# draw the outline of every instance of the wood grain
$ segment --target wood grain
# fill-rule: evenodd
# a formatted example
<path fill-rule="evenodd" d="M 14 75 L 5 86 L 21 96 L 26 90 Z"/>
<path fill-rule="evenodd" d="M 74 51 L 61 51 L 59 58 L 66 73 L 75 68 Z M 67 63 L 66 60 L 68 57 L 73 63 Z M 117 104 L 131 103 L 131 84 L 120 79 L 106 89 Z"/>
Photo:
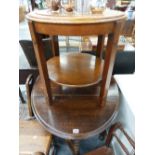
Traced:
<path fill-rule="evenodd" d="M 84 88 L 73 88 L 63 87 L 60 90 L 57 85 L 53 85 L 51 82 L 51 87 L 54 96 L 53 105 L 49 106 L 46 102 L 43 92 L 43 86 L 40 79 L 38 79 L 35 84 L 31 97 L 33 110 L 37 118 L 44 126 L 49 132 L 62 138 L 69 139 L 84 139 L 100 133 L 106 129 L 113 121 L 117 115 L 119 100 L 119 96 L 118 87 L 113 79 L 109 90 L 108 95 L 106 102 L 105 107 L 99 107 L 98 99 L 99 91 L 100 87 L 98 85 Z M 79 134 L 73 134 L 73 129 L 79 129 Z"/>
<path fill-rule="evenodd" d="M 53 54 L 52 52 L 53 56 L 59 56 L 59 47 L 58 36 L 50 36 L 51 38 L 51 42 L 52 50 Z"/>
<path fill-rule="evenodd" d="M 43 54 L 43 50 L 41 40 L 40 38 L 42 34 L 46 35 L 55 36 L 59 35 L 74 36 L 82 36 L 95 35 L 99 36 L 97 51 L 96 55 L 101 57 L 102 52 L 104 43 L 104 37 L 102 36 L 108 35 L 108 42 L 106 50 L 106 54 L 105 61 L 102 73 L 102 81 L 101 88 L 100 97 L 99 101 L 101 105 L 105 106 L 103 101 L 106 100 L 107 94 L 112 76 L 113 67 L 115 59 L 116 49 L 118 41 L 121 28 L 126 17 L 123 12 L 113 11 L 107 11 L 100 15 L 76 16 L 77 15 L 66 16 L 51 14 L 45 10 L 43 11 L 38 11 L 32 12 L 27 15 L 27 19 L 29 20 L 29 24 L 35 49 L 35 52 L 39 66 L 40 75 L 46 89 L 44 90 L 49 100 L 49 103 L 52 103 L 52 94 L 50 88 L 49 76 L 47 72 L 49 72 L 50 78 L 58 84 L 78 87 L 79 86 L 88 86 L 90 82 L 91 85 L 97 83 L 99 78 L 100 72 L 100 67 L 97 67 L 98 73 L 95 73 L 95 77 L 92 81 L 92 75 L 90 76 L 89 74 L 83 78 L 83 73 L 89 73 L 90 69 L 90 65 L 86 65 L 85 72 L 80 67 L 84 60 L 79 58 L 77 61 L 79 64 L 78 66 L 70 64 L 72 61 L 71 59 L 70 62 L 66 61 L 66 67 L 60 67 L 61 63 L 55 61 L 54 59 L 50 61 L 49 65 L 48 70 L 46 64 Z M 76 71 L 78 67 L 79 75 L 75 74 L 75 69 Z M 94 67 L 94 72 L 96 72 L 96 67 Z M 82 79 L 85 82 L 81 83 Z M 68 74 L 66 74 L 66 70 Z M 69 72 L 70 69 L 70 74 Z"/>
<path fill-rule="evenodd" d="M 45 130 L 36 120 L 26 121 L 28 120 L 20 120 L 19 123 L 19 149 L 20 155 L 26 155 L 33 154 L 35 152 L 42 152 L 46 155 L 48 154 L 49 149 L 51 141 L 51 134 L 46 131 Z"/>
<path fill-rule="evenodd" d="M 55 57 L 47 61 L 47 65 L 49 77 L 52 81 L 58 84 L 66 86 L 75 87 L 84 87 L 96 84 L 97 83 L 102 79 L 102 73 L 104 62 L 104 61 L 94 56 L 88 54 L 80 53 L 70 53 L 68 54 L 62 55 L 58 57 Z"/>
<path fill-rule="evenodd" d="M 120 131 L 126 138 L 134 150 L 135 150 L 135 143 L 134 141 L 128 134 L 124 129 L 122 124 L 119 122 L 118 122 L 114 124 L 110 127 L 105 143 L 107 147 L 108 146 L 109 148 L 111 141 L 112 143 L 112 139 L 115 137 L 120 145 L 121 145 L 122 149 L 127 153 L 129 151 L 125 151 L 127 150 L 126 146 L 122 143 L 120 138 L 116 135 L 116 134 L 119 129 Z"/>
<path fill-rule="evenodd" d="M 30 118 L 31 117 L 35 116 L 34 115 L 32 110 L 31 99 L 31 95 L 32 89 L 34 82 L 34 78 L 32 74 L 30 74 L 27 78 L 26 82 L 26 86 L 27 100 L 27 104 Z"/>
<path fill-rule="evenodd" d="M 104 48 L 104 44 L 105 36 L 103 35 L 99 35 L 98 37 L 97 48 L 96 52 L 96 56 L 102 59 L 102 55 Z"/>
<path fill-rule="evenodd" d="M 66 24 L 83 24 L 100 23 L 104 23 L 114 21 L 120 20 L 126 17 L 126 14 L 125 16 L 124 12 L 112 10 L 107 10 L 102 14 L 96 14 L 98 15 L 93 14 L 89 14 L 85 15 L 86 14 L 81 15 L 75 14 L 66 15 L 62 14 L 52 14 L 47 10 L 37 10 L 28 14 L 27 14 L 26 18 L 29 20 L 37 22 L 46 23 Z"/>
<path fill-rule="evenodd" d="M 34 22 L 34 26 L 36 30 L 36 32 L 48 35 L 56 35 L 73 36 L 78 36 L 99 35 L 104 34 L 102 35 L 113 32 L 114 28 L 114 26 L 113 22 L 103 23 L 105 24 L 101 23 L 83 24 L 68 24 L 70 25 L 64 24 L 57 24 L 53 23 L 53 24 L 46 23 Z"/>
<path fill-rule="evenodd" d="M 52 102 L 52 93 L 49 87 L 49 81 L 47 68 L 46 63 L 45 57 L 43 53 L 43 47 L 41 35 L 38 35 L 35 30 L 34 27 L 33 23 L 29 21 L 28 24 L 29 22 L 29 27 L 31 35 L 33 42 L 33 44 L 34 48 L 37 61 L 39 70 L 39 73 L 44 84 L 45 89 L 44 90 L 44 95 L 46 96 L 48 104 L 51 104 Z"/>
<path fill-rule="evenodd" d="M 116 53 L 118 41 L 120 32 L 121 32 L 121 27 L 122 29 L 123 23 L 125 21 L 119 21 L 115 22 L 115 25 L 114 32 L 108 35 L 108 40 L 106 52 L 105 59 L 105 61 L 103 70 L 102 81 L 100 95 L 100 105 L 105 106 L 102 101 L 102 100 L 106 100 L 107 95 L 111 80 L 113 69 L 114 64 L 115 60 Z"/>

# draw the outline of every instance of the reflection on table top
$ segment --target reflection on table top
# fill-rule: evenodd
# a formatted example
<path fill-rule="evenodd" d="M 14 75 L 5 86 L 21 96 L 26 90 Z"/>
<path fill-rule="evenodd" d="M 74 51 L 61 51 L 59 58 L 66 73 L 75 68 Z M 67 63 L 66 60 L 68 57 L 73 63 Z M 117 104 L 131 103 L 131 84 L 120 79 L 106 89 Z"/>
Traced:
<path fill-rule="evenodd" d="M 110 10 L 106 9 L 102 14 L 85 14 L 83 15 L 75 13 L 71 14 L 66 14 L 52 13 L 47 9 L 45 10 L 36 10 L 28 14 L 27 14 L 26 18 L 29 20 L 39 22 L 48 23 L 71 24 L 83 24 L 96 23 L 100 23 L 112 21 L 116 21 L 121 19 L 125 19 L 126 17 L 125 13 L 120 11 Z"/>

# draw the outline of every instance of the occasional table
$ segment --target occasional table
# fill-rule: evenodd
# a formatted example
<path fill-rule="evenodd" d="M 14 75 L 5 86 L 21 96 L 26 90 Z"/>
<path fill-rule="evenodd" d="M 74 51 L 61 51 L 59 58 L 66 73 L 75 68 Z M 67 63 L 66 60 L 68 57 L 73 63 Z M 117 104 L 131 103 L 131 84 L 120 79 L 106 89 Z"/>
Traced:
<path fill-rule="evenodd" d="M 70 145 L 73 149 L 74 154 L 79 154 L 79 140 L 87 138 L 102 132 L 108 127 L 109 127 L 117 115 L 119 100 L 119 94 L 118 87 L 115 81 L 112 77 L 113 66 L 114 64 L 118 40 L 121 29 L 126 17 L 124 12 L 107 10 L 102 14 L 97 15 L 91 14 L 87 15 L 71 14 L 56 14 L 52 13 L 48 10 L 44 10 L 40 11 L 35 11 L 28 14 L 27 17 L 34 47 L 40 75 L 34 85 L 31 97 L 33 110 L 39 122 L 51 133 L 64 139 L 72 140 L 74 145 Z M 94 35 L 98 36 L 98 41 L 96 53 L 96 57 L 85 53 L 70 53 L 60 56 L 57 50 L 58 45 L 55 41 L 51 42 L 55 53 L 55 57 L 51 58 L 46 63 L 44 55 L 42 40 L 43 35 L 48 35 L 56 39 L 58 35 L 73 36 L 87 36 Z M 101 57 L 104 48 L 106 48 L 106 55 L 104 61 Z M 108 36 L 107 47 L 104 47 L 104 39 L 106 35 Z"/>

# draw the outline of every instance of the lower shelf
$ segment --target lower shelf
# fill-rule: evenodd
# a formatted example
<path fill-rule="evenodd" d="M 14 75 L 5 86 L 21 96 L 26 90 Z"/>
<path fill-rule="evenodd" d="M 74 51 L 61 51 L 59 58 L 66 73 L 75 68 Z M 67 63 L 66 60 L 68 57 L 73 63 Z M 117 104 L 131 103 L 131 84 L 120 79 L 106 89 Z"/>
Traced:
<path fill-rule="evenodd" d="M 52 81 L 58 84 L 73 87 L 84 87 L 96 84 L 97 83 L 101 80 L 102 72 L 103 70 L 104 60 L 99 59 L 94 56 L 84 53 L 70 53 L 58 57 L 54 57 L 47 61 L 47 65 L 49 77 Z"/>
<path fill-rule="evenodd" d="M 53 95 L 53 102 L 50 106 L 46 101 L 44 93 L 44 89 L 41 82 L 39 77 L 33 88 L 31 99 L 32 99 L 32 106 L 36 117 L 45 128 L 51 133 L 59 137 L 67 139 L 84 139 L 95 135 L 105 130 L 113 121 L 117 115 L 119 102 L 119 94 L 118 87 L 114 79 L 112 81 L 108 92 L 107 99 L 102 102 L 106 102 L 105 107 L 100 107 L 98 104 L 98 98 L 100 87 L 99 85 L 84 88 L 80 88 L 62 87 L 55 84 L 51 83 L 51 87 Z"/>

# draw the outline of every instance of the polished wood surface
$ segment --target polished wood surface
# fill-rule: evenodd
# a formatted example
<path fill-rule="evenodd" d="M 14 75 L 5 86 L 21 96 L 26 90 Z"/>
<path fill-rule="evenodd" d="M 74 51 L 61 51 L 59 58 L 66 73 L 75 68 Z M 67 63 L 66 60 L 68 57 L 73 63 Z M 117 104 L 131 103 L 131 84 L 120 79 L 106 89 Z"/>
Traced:
<path fill-rule="evenodd" d="M 134 155 L 135 153 L 135 142 L 133 140 L 127 133 L 124 129 L 122 124 L 120 122 L 116 122 L 118 123 L 113 124 L 108 131 L 108 132 L 105 142 L 105 146 L 100 147 L 92 151 L 89 151 L 91 152 L 84 154 L 87 155 L 113 155 L 113 152 L 110 144 L 112 144 L 112 140 L 115 138 L 116 140 L 114 144 L 115 144 L 115 148 L 117 150 L 118 150 L 121 149 L 122 151 L 119 153 L 123 154 L 121 153 L 128 155 Z M 123 135 L 124 136 L 128 142 L 124 141 L 123 143 L 124 137 L 123 140 L 121 140 Z M 117 146 L 116 144 L 120 145 L 118 149 L 116 147 Z M 131 147 L 128 146 L 130 143 Z M 119 130 L 120 130 L 120 132 L 116 132 Z M 132 151 L 131 149 L 132 146 Z M 123 151 L 124 151 L 124 153 L 122 152 Z M 130 152 L 129 150 L 130 148 Z"/>
<path fill-rule="evenodd" d="M 102 58 L 102 54 L 104 49 L 105 37 L 104 35 L 99 35 L 98 37 L 97 46 L 96 55 L 97 57 Z"/>
<path fill-rule="evenodd" d="M 35 51 L 35 53 L 38 65 L 39 71 L 39 73 L 42 79 L 42 83 L 43 82 L 45 87 L 44 92 L 45 95 L 47 99 L 48 104 L 51 104 L 52 102 L 51 94 L 51 90 L 49 86 L 49 79 L 47 73 L 47 69 L 45 57 L 43 52 L 44 50 L 43 51 L 42 37 L 43 36 L 39 35 L 35 32 L 33 23 L 29 21 L 28 24 L 29 22 L 29 27 L 31 35 L 32 38 Z"/>
<path fill-rule="evenodd" d="M 94 56 L 88 54 L 80 53 L 70 53 L 68 54 L 62 55 L 58 57 L 54 57 L 51 59 L 47 61 L 47 65 L 49 77 L 52 81 L 58 84 L 66 86 L 79 87 L 84 87 L 92 85 L 98 83 L 102 78 L 102 73 L 104 61 Z"/>
<path fill-rule="evenodd" d="M 117 47 L 119 36 L 120 33 L 123 25 L 122 21 L 117 21 L 119 22 L 115 23 L 114 32 L 110 34 L 108 34 L 108 40 L 107 44 L 105 60 L 102 76 L 102 81 L 100 95 L 100 105 L 104 106 L 104 104 L 102 104 L 102 100 L 106 100 L 107 95 L 111 80 L 113 70 L 116 54 Z"/>
<path fill-rule="evenodd" d="M 93 136 L 102 132 L 113 122 L 116 117 L 118 112 L 119 96 L 118 88 L 116 82 L 112 78 L 112 74 L 118 40 L 121 28 L 126 17 L 123 12 L 113 11 L 107 11 L 100 15 L 69 15 L 65 16 L 52 14 L 46 10 L 41 11 L 30 12 L 27 16 L 28 20 L 36 56 L 38 64 L 40 76 L 35 84 L 31 98 L 33 110 L 36 117 L 45 128 L 51 133 L 62 138 L 74 140 L 75 141 Z M 100 58 L 94 58 L 96 57 L 80 54 L 72 54 L 53 58 L 46 63 L 41 41 L 42 35 L 56 36 L 60 35 L 67 36 L 87 36 L 91 35 L 98 36 L 97 56 L 101 57 L 104 45 L 104 37 L 108 35 L 108 43 L 106 48 L 106 52 L 104 64 L 101 65 L 102 62 Z M 78 153 L 78 145 L 75 146 L 76 153 Z M 55 49 L 58 48 L 56 44 Z M 101 79 L 101 83 L 97 83 L 100 81 Z M 69 86 L 75 86 L 73 87 L 67 87 Z"/>
<path fill-rule="evenodd" d="M 32 21 L 44 23 L 68 24 L 82 24 L 99 23 L 108 22 L 120 20 L 126 17 L 126 15 L 122 12 L 121 11 L 109 10 L 104 11 L 103 14 L 90 14 L 84 15 L 86 14 L 81 15 L 74 13 L 76 14 L 53 14 L 48 10 L 37 10 L 35 11 L 30 13 L 26 16 L 27 18 L 28 19 Z"/>
<path fill-rule="evenodd" d="M 48 151 L 50 146 L 51 140 L 51 134 L 46 131 L 45 130 L 36 120 L 29 120 L 31 121 L 25 120 L 20 120 L 19 123 L 19 149 L 20 155 L 27 154 L 27 155 L 32 154 L 35 152 L 42 152 L 46 155 L 48 154 L 47 149 Z"/>
<path fill-rule="evenodd" d="M 53 94 L 53 106 L 48 105 L 44 96 L 43 90 L 44 88 L 40 79 L 40 77 L 36 82 L 31 97 L 33 110 L 37 119 L 42 123 L 47 130 L 53 134 L 66 139 L 84 139 L 102 132 L 111 124 L 117 115 L 118 110 L 119 98 L 119 93 L 117 85 L 113 79 L 108 92 L 107 100 L 102 102 L 106 102 L 105 107 L 100 107 L 98 101 L 99 89 L 100 89 L 99 85 L 83 88 L 72 88 L 64 87 L 60 88 L 55 84 L 51 83 L 51 87 Z M 74 133 L 74 129 L 76 132 L 78 133 Z"/>
<path fill-rule="evenodd" d="M 27 78 L 26 82 L 26 86 L 27 100 L 27 104 L 30 118 L 31 117 L 35 116 L 34 115 L 32 110 L 31 99 L 31 95 L 32 89 L 34 82 L 34 78 L 32 74 L 30 74 Z"/>
<path fill-rule="evenodd" d="M 116 49 L 121 28 L 123 24 L 126 17 L 123 12 L 113 11 L 105 11 L 104 14 L 98 15 L 87 15 L 89 16 L 81 15 L 72 15 L 66 16 L 51 14 L 46 10 L 42 11 L 38 11 L 32 12 L 27 15 L 27 19 L 29 20 L 29 25 L 34 46 L 39 68 L 40 75 L 44 86 L 44 94 L 47 98 L 50 105 L 52 102 L 52 93 L 50 87 L 49 89 L 50 83 L 48 72 L 52 72 L 53 73 L 51 69 L 47 68 L 43 52 L 42 44 L 40 39 L 42 34 L 46 35 L 55 36 L 59 35 L 74 36 L 95 35 L 99 36 L 97 51 L 97 55 L 100 56 L 103 49 L 104 41 L 104 36 L 108 34 L 108 43 L 106 49 L 106 55 L 103 69 L 102 73 L 102 80 L 100 96 L 100 105 L 106 103 L 101 100 L 106 100 L 107 94 L 110 84 L 116 52 Z M 72 79 L 76 69 L 75 67 L 70 74 Z M 56 79 L 51 79 L 54 81 L 58 81 L 58 76 L 50 75 Z M 75 86 L 79 86 L 79 81 L 76 81 Z M 90 70 L 88 64 L 88 68 L 85 68 L 86 72 Z M 91 79 L 88 75 L 87 77 L 89 79 L 83 78 L 88 81 Z M 65 70 L 61 70 L 62 74 Z M 63 83 L 56 82 L 62 85 Z M 95 84 L 98 82 L 91 82 Z M 89 86 L 85 85 L 82 83 L 83 86 Z M 78 61 L 81 62 L 80 58 Z M 62 69 L 66 69 L 65 67 Z M 63 77 L 62 75 L 61 73 L 61 77 Z M 76 80 L 71 80 L 74 81 Z"/>
<path fill-rule="evenodd" d="M 112 141 L 115 137 L 117 143 L 119 144 L 121 148 L 124 152 L 127 155 L 135 154 L 135 143 L 134 141 L 128 134 L 124 129 L 122 124 L 119 122 L 118 122 L 114 124 L 110 127 L 105 143 L 108 148 L 112 142 Z M 122 135 L 120 138 L 120 133 L 119 135 L 117 131 L 119 130 L 121 134 L 125 137 L 128 142 L 129 143 L 124 143 L 122 140 Z M 130 144 L 132 148 L 132 149 L 131 151 L 131 147 L 129 152 L 129 148 L 128 144 Z M 130 152 L 132 151 L 132 153 Z"/>
<path fill-rule="evenodd" d="M 51 37 L 51 41 L 52 51 L 53 52 L 52 55 L 55 56 L 59 56 L 59 47 L 58 36 L 49 36 Z"/>
<path fill-rule="evenodd" d="M 115 25 L 114 22 L 102 23 L 101 25 L 101 23 L 83 24 L 65 24 L 53 24 L 34 22 L 34 27 L 36 31 L 37 32 L 42 34 L 51 35 L 56 35 L 73 36 L 93 36 L 101 34 L 99 35 L 104 35 L 108 33 L 112 33 L 114 29 Z"/>

